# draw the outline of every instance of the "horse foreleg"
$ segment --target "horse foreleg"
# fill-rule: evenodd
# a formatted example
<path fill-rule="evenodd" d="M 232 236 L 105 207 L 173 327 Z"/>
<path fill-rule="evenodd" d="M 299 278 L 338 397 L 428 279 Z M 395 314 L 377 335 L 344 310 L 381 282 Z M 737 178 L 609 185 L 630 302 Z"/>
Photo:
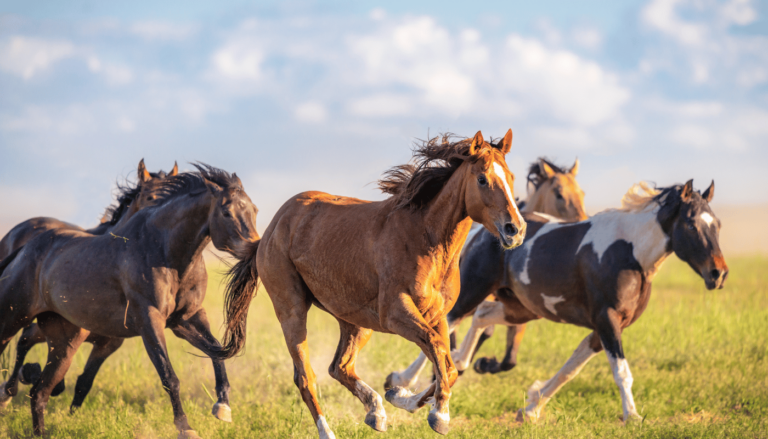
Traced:
<path fill-rule="evenodd" d="M 4 389 L 7 396 L 14 397 L 18 392 L 18 383 L 20 380 L 24 383 L 33 384 L 39 377 L 39 372 L 31 381 L 23 380 L 22 370 L 26 356 L 33 346 L 46 341 L 45 336 L 36 323 L 25 327 L 17 344 L 14 368 L 9 376 Z"/>
<path fill-rule="evenodd" d="M 173 328 L 173 332 L 179 337 L 187 341 L 195 347 L 211 350 L 214 348 L 221 348 L 221 344 L 211 333 L 206 311 L 201 309 L 187 320 L 180 321 L 177 327 Z M 229 403 L 229 397 L 230 387 L 224 362 L 220 360 L 212 360 L 214 370 L 217 401 L 214 405 L 211 413 L 218 419 L 225 422 L 232 422 L 232 418 L 231 409 Z"/>
<path fill-rule="evenodd" d="M 406 295 L 401 295 L 399 300 L 392 303 L 384 311 L 382 318 L 389 330 L 417 344 L 434 365 L 436 380 L 424 392 L 414 395 L 406 389 L 397 387 L 388 390 L 385 396 L 388 401 L 397 407 L 411 411 L 415 411 L 422 407 L 430 400 L 434 400 L 434 406 L 428 417 L 429 424 L 432 429 L 441 434 L 446 434 L 449 426 L 449 401 L 451 393 L 450 389 L 455 382 L 458 375 L 448 350 L 449 343 L 447 319 L 441 318 L 435 328 L 431 328 L 424 319 L 410 297 Z"/>
<path fill-rule="evenodd" d="M 600 340 L 605 351 L 612 369 L 615 382 L 619 388 L 622 400 L 623 416 L 624 423 L 634 420 L 642 419 L 637 411 L 633 397 L 632 390 L 633 378 L 628 363 L 625 359 L 621 339 L 621 333 L 620 318 L 617 312 L 613 309 L 609 309 L 599 317 L 597 324 Z"/>
<path fill-rule="evenodd" d="M 161 380 L 162 386 L 170 396 L 174 417 L 174 423 L 179 433 L 179 438 L 200 438 L 191 427 L 182 406 L 179 393 L 180 387 L 180 382 L 173 369 L 168 355 L 164 332 L 166 324 L 165 319 L 157 309 L 153 307 L 136 310 L 143 316 L 141 334 L 146 350 Z"/>
<path fill-rule="evenodd" d="M 596 333 L 592 333 L 582 340 L 582 341 L 563 367 L 559 370 L 555 376 L 545 382 L 537 381 L 528 389 L 528 406 L 524 409 L 520 409 L 517 415 L 517 420 L 521 422 L 528 419 L 534 422 L 538 420 L 542 409 L 560 388 L 575 377 L 591 358 L 595 356 L 602 348 L 599 342 L 599 338 Z"/>
<path fill-rule="evenodd" d="M 85 398 L 90 391 L 92 387 L 95 377 L 104 361 L 122 345 L 124 339 L 91 335 L 90 340 L 93 340 L 93 347 L 90 354 L 82 374 L 78 377 L 75 388 L 75 394 L 72 402 L 70 408 L 71 413 L 75 412 L 82 404 Z"/>
<path fill-rule="evenodd" d="M 456 362 L 456 366 L 459 371 L 464 371 L 468 367 L 470 362 L 476 351 L 476 348 L 481 337 L 487 328 L 497 324 L 506 324 L 505 320 L 504 305 L 500 302 L 485 301 L 479 305 L 477 310 L 474 314 L 471 327 L 463 341 L 459 350 L 452 353 L 453 360 Z"/>
<path fill-rule="evenodd" d="M 483 357 L 478 359 L 474 365 L 474 370 L 478 373 L 489 373 L 494 374 L 505 371 L 509 371 L 515 367 L 517 363 L 517 354 L 526 329 L 526 324 L 513 324 L 508 327 L 507 336 L 507 345 L 505 355 L 502 362 L 498 362 L 496 357 Z"/>
<path fill-rule="evenodd" d="M 378 431 L 386 431 L 386 415 L 381 396 L 357 376 L 355 370 L 355 365 L 358 353 L 363 348 L 370 338 L 373 331 L 369 329 L 359 327 L 346 322 L 338 318 L 340 328 L 340 341 L 333 361 L 329 369 L 329 374 L 342 384 L 360 400 L 368 411 L 365 418 L 365 424 Z"/>
<path fill-rule="evenodd" d="M 384 386 L 385 390 L 395 387 L 400 387 L 409 388 L 414 387 L 421 373 L 429 361 L 423 351 L 422 351 L 414 362 L 402 371 L 390 373 L 385 380 Z M 448 321 L 450 337 L 450 346 L 455 345 L 455 332 L 463 318 L 459 318 L 453 321 L 449 317 Z"/>
<path fill-rule="evenodd" d="M 39 380 L 37 380 L 30 391 L 33 426 L 35 435 L 44 435 L 44 414 L 46 406 L 52 391 L 64 377 L 78 348 L 87 337 L 89 333 L 85 330 L 75 326 L 59 315 L 51 313 L 46 313 L 38 316 L 38 324 L 47 338 L 49 349 L 47 361 Z"/>

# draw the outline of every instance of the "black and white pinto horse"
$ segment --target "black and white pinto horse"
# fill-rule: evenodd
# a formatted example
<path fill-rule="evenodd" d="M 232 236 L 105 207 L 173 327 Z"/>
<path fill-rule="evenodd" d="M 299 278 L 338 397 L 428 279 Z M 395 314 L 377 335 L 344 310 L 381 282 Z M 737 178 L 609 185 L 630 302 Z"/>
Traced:
<path fill-rule="evenodd" d="M 568 224 L 533 215 L 528 219 L 529 231 L 524 245 L 518 250 L 506 253 L 503 266 L 504 288 L 514 292 L 480 308 L 474 317 L 472 327 L 462 346 L 461 354 L 468 353 L 486 324 L 500 320 L 518 323 L 541 317 L 557 322 L 574 324 L 594 330 L 581 342 L 571 357 L 556 375 L 546 382 L 535 382 L 528 392 L 528 406 L 517 415 L 519 419 L 537 420 L 544 406 L 564 384 L 573 379 L 590 359 L 604 348 L 621 394 L 624 421 L 639 417 L 631 391 L 633 379 L 623 351 L 621 336 L 623 330 L 638 319 L 647 306 L 653 278 L 666 258 L 673 252 L 703 278 L 708 289 L 722 288 L 729 272 L 718 243 L 720 222 L 709 207 L 714 191 L 714 183 L 701 195 L 692 189 L 692 180 L 685 184 L 656 190 L 642 184 L 634 186 L 625 196 L 620 209 L 603 212 L 586 221 Z M 467 265 L 483 258 L 483 246 L 481 241 L 466 258 Z"/>
<path fill-rule="evenodd" d="M 692 180 L 683 185 L 654 189 L 642 183 L 632 187 L 624 197 L 621 208 L 600 213 L 585 221 L 565 224 L 553 218 L 527 213 L 528 232 L 523 246 L 503 253 L 481 232 L 472 239 L 461 262 L 461 293 L 467 303 L 474 302 L 477 308 L 472 325 L 459 350 L 451 354 L 459 370 L 465 369 L 486 326 L 497 324 L 520 324 L 543 317 L 556 322 L 568 323 L 592 329 L 558 373 L 546 382 L 536 381 L 528 391 L 528 406 L 518 414 L 518 419 L 536 421 L 545 405 L 563 385 L 575 377 L 589 360 L 605 348 L 606 353 L 622 398 L 624 421 L 639 418 L 631 390 L 633 379 L 623 351 L 621 339 L 622 331 L 640 317 L 649 300 L 652 280 L 667 257 L 673 252 L 703 278 L 708 289 L 722 288 L 729 272 L 718 243 L 720 223 L 708 205 L 714 194 L 714 182 L 702 195 L 692 189 Z M 484 301 L 490 293 L 496 293 L 497 301 Z"/>

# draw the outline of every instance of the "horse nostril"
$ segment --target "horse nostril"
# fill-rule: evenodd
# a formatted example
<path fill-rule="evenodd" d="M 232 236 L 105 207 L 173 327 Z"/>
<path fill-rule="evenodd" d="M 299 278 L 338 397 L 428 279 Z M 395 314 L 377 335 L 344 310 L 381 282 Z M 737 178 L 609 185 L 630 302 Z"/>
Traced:
<path fill-rule="evenodd" d="M 713 269 L 710 274 L 712 278 L 712 279 L 716 280 L 720 278 L 720 271 L 717 269 Z"/>
<path fill-rule="evenodd" d="M 507 236 L 513 236 L 517 235 L 518 231 L 519 231 L 517 227 L 513 224 L 511 223 L 507 223 L 504 227 L 504 231 Z"/>

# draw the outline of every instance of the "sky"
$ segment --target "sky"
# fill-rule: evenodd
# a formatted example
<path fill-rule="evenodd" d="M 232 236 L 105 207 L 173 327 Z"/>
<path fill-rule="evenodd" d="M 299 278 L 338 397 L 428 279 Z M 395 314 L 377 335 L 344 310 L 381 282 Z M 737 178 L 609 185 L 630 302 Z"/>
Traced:
<path fill-rule="evenodd" d="M 511 127 L 515 137 L 506 161 L 516 175 L 515 194 L 524 198 L 526 166 L 543 155 L 567 167 L 580 158 L 579 178 L 589 211 L 618 205 L 623 192 L 642 179 L 664 186 L 692 179 L 699 190 L 716 181 L 715 205 L 768 204 L 768 2 L 745 0 L 553 1 L 454 2 L 436 1 L 215 1 L 43 1 L 27 2 L 0 0 L 0 234 L 32 216 L 52 216 L 87 227 L 95 225 L 112 199 L 117 182 L 135 181 L 137 164 L 143 157 L 149 170 L 169 170 L 177 160 L 183 171 L 199 160 L 238 174 L 259 211 L 258 228 L 263 231 L 282 202 L 305 189 L 369 199 L 382 199 L 375 182 L 387 168 L 409 161 L 412 142 L 445 132 L 471 137 L 480 129 L 486 137 L 500 138 Z"/>

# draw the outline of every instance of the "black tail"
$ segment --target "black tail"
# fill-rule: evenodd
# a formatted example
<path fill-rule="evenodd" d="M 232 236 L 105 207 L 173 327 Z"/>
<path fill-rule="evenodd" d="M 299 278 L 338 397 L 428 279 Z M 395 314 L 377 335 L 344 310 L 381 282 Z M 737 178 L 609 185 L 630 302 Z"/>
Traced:
<path fill-rule="evenodd" d="M 228 281 L 225 295 L 226 321 L 226 329 L 223 347 L 212 351 L 204 350 L 207 355 L 214 359 L 225 360 L 233 357 L 239 353 L 244 347 L 246 339 L 246 325 L 249 306 L 257 290 L 258 274 L 255 261 L 260 240 L 251 244 L 246 257 L 238 261 L 227 273 Z"/>

